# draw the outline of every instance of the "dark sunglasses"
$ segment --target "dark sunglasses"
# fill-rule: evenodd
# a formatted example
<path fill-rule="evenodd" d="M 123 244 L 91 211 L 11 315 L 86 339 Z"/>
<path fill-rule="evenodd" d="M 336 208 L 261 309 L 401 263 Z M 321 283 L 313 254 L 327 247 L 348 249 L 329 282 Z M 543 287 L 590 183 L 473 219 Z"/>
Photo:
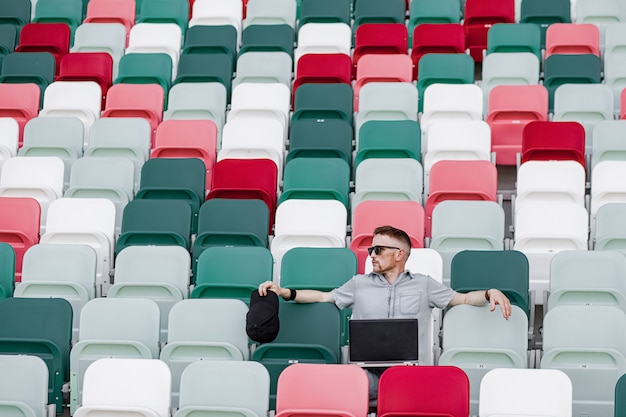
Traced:
<path fill-rule="evenodd" d="M 370 256 L 374 253 L 377 255 L 379 255 L 382 251 L 384 249 L 394 249 L 401 250 L 400 248 L 396 247 L 389 246 L 375 245 L 377 246 L 368 247 L 367 251 Z"/>

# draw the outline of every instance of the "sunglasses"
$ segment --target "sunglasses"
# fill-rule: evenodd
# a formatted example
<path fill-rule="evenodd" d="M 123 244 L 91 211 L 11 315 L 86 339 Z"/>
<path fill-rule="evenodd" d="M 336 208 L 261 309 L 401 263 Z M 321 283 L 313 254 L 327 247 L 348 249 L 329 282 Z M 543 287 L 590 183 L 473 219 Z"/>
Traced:
<path fill-rule="evenodd" d="M 374 253 L 377 255 L 379 255 L 382 251 L 384 249 L 394 249 L 401 250 L 400 248 L 396 247 L 389 246 L 375 245 L 377 246 L 368 247 L 367 251 L 370 256 Z"/>

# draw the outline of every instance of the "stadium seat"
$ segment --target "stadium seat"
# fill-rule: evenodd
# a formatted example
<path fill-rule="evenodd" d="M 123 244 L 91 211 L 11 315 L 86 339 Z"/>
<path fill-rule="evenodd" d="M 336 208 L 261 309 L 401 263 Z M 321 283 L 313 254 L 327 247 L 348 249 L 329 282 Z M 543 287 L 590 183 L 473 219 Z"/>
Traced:
<path fill-rule="evenodd" d="M 135 23 L 137 11 L 135 1 L 123 0 L 115 0 L 111 1 L 103 0 L 90 0 L 87 5 L 86 14 L 83 24 L 94 23 L 118 23 L 124 26 L 125 30 L 125 47 L 127 44 L 127 35 L 129 35 L 132 27 Z M 75 36 L 78 37 L 78 29 Z"/>
<path fill-rule="evenodd" d="M 247 52 L 266 52 L 270 51 L 279 52 L 285 52 L 293 59 L 294 55 L 295 33 L 294 27 L 286 24 L 253 24 L 244 28 L 242 33 L 241 46 L 239 50 L 240 55 Z"/>
<path fill-rule="evenodd" d="M 358 139 L 360 129 L 363 124 L 370 120 L 407 120 L 418 121 L 418 91 L 412 83 L 404 82 L 371 82 L 364 85 L 360 91 L 359 106 L 359 110 L 356 115 L 355 126 L 355 135 Z"/>
<path fill-rule="evenodd" d="M 25 252 L 32 246 L 39 243 L 39 238 L 41 211 L 39 203 L 36 199 L 29 197 L 0 197 L 0 212 L 2 212 L 0 227 L 3 236 L 2 242 L 9 244 L 13 249 L 15 253 L 14 279 L 16 283 L 21 281 L 22 263 Z"/>
<path fill-rule="evenodd" d="M 16 252 L 10 244 L 6 242 L 0 242 L 0 259 L 1 263 L 0 274 L 0 300 L 3 300 L 7 298 L 11 298 L 13 295 L 15 283 L 16 253 Z"/>
<path fill-rule="evenodd" d="M 466 45 L 470 52 L 471 56 L 475 62 L 482 62 L 483 56 L 483 51 L 487 49 L 488 30 L 493 25 L 499 23 L 515 23 L 514 0 L 500 1 L 466 0 L 463 17 L 463 25 L 465 29 L 466 37 Z"/>
<path fill-rule="evenodd" d="M 599 121 L 594 128 L 593 133 L 591 160 L 591 170 L 600 162 L 607 160 L 625 160 L 625 150 L 621 139 L 624 132 L 626 132 L 626 122 L 619 120 L 614 120 L 610 121 Z"/>
<path fill-rule="evenodd" d="M 595 219 L 595 230 L 591 237 L 595 239 L 594 250 L 599 251 L 617 251 L 624 252 L 625 247 L 625 231 L 623 221 L 624 211 L 625 207 L 623 203 L 619 202 L 603 204 L 597 211 Z"/>
<path fill-rule="evenodd" d="M 487 55 L 493 53 L 512 53 L 527 52 L 532 53 L 540 60 L 542 59 L 541 50 L 541 32 L 537 25 L 530 23 L 497 23 L 490 28 L 488 32 L 487 45 Z"/>
<path fill-rule="evenodd" d="M 461 20 L 461 13 L 462 9 L 460 0 L 445 0 L 434 3 L 423 1 L 410 2 L 408 23 L 409 45 L 413 45 L 412 35 L 414 37 L 414 31 L 416 27 L 422 24 L 429 23 L 444 24 L 448 23 L 459 24 Z"/>
<path fill-rule="evenodd" d="M 352 24 L 353 28 L 358 29 L 362 24 L 373 23 L 379 24 L 382 23 L 399 23 L 404 25 L 406 8 L 406 2 L 402 0 L 394 0 L 388 1 L 383 4 L 376 0 L 359 0 L 354 2 L 353 12 L 354 16 L 354 20 Z"/>
<path fill-rule="evenodd" d="M 370 120 L 362 124 L 359 135 L 356 139 L 356 145 L 355 168 L 367 158 L 414 158 L 420 163 L 422 159 L 421 140 L 421 133 L 419 124 L 414 120 Z"/>
<path fill-rule="evenodd" d="M 320 119 L 314 118 L 292 119 L 290 129 L 289 151 L 286 157 L 286 163 L 295 158 L 302 157 L 320 157 L 324 158 L 333 157 L 337 157 L 343 159 L 350 164 L 352 164 L 352 147 L 353 131 L 351 123 L 342 119 L 335 119 L 327 118 Z M 310 109 L 310 114 L 315 114 L 314 110 Z M 320 110 L 321 114 L 325 110 Z"/>
<path fill-rule="evenodd" d="M 185 38 L 190 14 L 190 2 L 187 0 L 179 0 L 175 1 L 140 1 L 139 7 L 136 11 L 136 23 L 176 24 L 181 30 L 183 40 Z"/>
<path fill-rule="evenodd" d="M 72 52 L 67 54 L 61 59 L 59 73 L 56 79 L 58 81 L 95 81 L 100 87 L 102 94 L 101 110 L 106 102 L 106 96 L 108 89 L 112 85 L 113 69 L 113 59 L 111 55 L 105 52 Z"/>
<path fill-rule="evenodd" d="M 40 102 L 43 103 L 43 98 L 44 92 L 48 85 L 54 81 L 56 66 L 54 55 L 49 52 L 14 52 L 4 57 L 0 71 L 0 83 L 27 84 L 36 84 L 40 91 Z"/>
<path fill-rule="evenodd" d="M 332 0 L 300 0 L 299 9 L 299 27 L 311 22 L 318 23 L 340 22 L 343 23 L 350 24 L 350 4 L 349 0 L 334 1 Z"/>
<path fill-rule="evenodd" d="M 599 57 L 593 54 L 554 54 L 544 60 L 544 86 L 548 89 L 549 95 L 549 110 L 551 113 L 554 109 L 554 101 L 555 91 L 561 84 L 592 84 L 601 82 L 601 62 Z"/>
<path fill-rule="evenodd" d="M 58 75 L 62 58 L 69 52 L 70 44 L 70 29 L 68 25 L 64 23 L 28 23 L 21 28 L 18 42 L 15 48 L 15 52 L 50 52 L 54 56 L 56 64 L 56 74 Z"/>
<path fill-rule="evenodd" d="M 331 23 L 309 23 L 303 24 L 301 19 L 297 36 L 298 40 L 298 44 L 294 51 L 294 69 L 297 73 L 297 65 L 300 57 L 308 53 L 342 53 L 350 56 L 352 41 L 352 28 L 346 23 L 341 22 Z"/>
<path fill-rule="evenodd" d="M 355 29 L 355 45 L 352 57 L 355 73 L 359 60 L 363 55 L 370 54 L 408 54 L 408 33 L 402 18 L 402 23 L 398 22 L 394 23 L 373 22 L 354 25 Z"/>
<path fill-rule="evenodd" d="M 0 83 L 0 116 L 13 118 L 18 124 L 18 142 L 15 150 L 23 144 L 23 134 L 24 128 L 27 122 L 34 117 L 37 117 L 40 106 L 40 90 L 36 83 L 20 83 L 16 84 L 6 83 Z"/>
<path fill-rule="evenodd" d="M 577 24 L 565 23 L 555 23 L 549 26 L 546 31 L 545 48 L 544 59 L 553 54 L 592 54 L 600 56 L 600 35 L 598 27 L 595 24 L 578 22 Z"/>
<path fill-rule="evenodd" d="M 10 0 L 3 0 L 1 4 L 0 23 L 13 25 L 17 31 L 26 24 L 30 22 L 32 13 L 31 10 L 32 5 L 30 0 L 20 0 L 16 1 Z"/>
<path fill-rule="evenodd" d="M 293 28 L 296 26 L 296 10 L 298 6 L 297 2 L 290 0 L 284 0 L 269 4 L 263 1 L 253 0 L 246 5 L 245 17 L 243 21 L 243 25 L 244 29 L 252 25 L 262 25 L 285 24 Z"/>
<path fill-rule="evenodd" d="M 416 80 L 420 77 L 418 71 L 420 58 L 429 53 L 465 53 L 465 33 L 462 25 L 458 23 L 423 23 L 416 26 L 412 34 L 412 46 L 410 55 L 413 63 L 413 79 Z"/>
<path fill-rule="evenodd" d="M 172 68 L 172 60 L 168 54 L 161 52 L 129 52 L 120 58 L 117 76 L 114 81 L 114 84 L 133 84 L 148 85 L 152 86 L 156 84 L 162 88 L 165 102 L 163 107 L 167 107 L 167 94 L 172 84 L 173 75 Z"/>
<path fill-rule="evenodd" d="M 74 41 L 74 45 L 70 48 L 70 53 L 79 52 L 105 52 L 111 55 L 113 61 L 111 77 L 113 81 L 117 76 L 118 72 L 119 62 L 125 51 L 126 41 L 126 32 L 123 25 L 118 23 L 82 23 L 76 30 Z"/>
<path fill-rule="evenodd" d="M 292 69 L 292 59 L 287 53 L 280 51 L 272 51 L 262 52 L 251 51 L 240 55 L 236 64 L 237 71 L 236 76 L 233 81 L 233 88 L 239 84 L 245 82 L 251 82 L 282 83 L 291 89 Z"/>
<path fill-rule="evenodd" d="M 241 36 L 243 13 L 243 9 L 242 0 L 229 0 L 224 2 L 216 3 L 209 0 L 195 0 L 192 7 L 191 16 L 188 23 L 189 28 L 198 25 L 214 26 L 227 25 L 233 26 L 237 30 L 238 46 L 241 42 Z"/>
<path fill-rule="evenodd" d="M 569 0 L 558 0 L 549 2 L 545 2 L 540 0 L 523 0 L 521 4 L 519 23 L 532 23 L 538 25 L 541 33 L 540 42 L 541 49 L 546 47 L 546 33 L 549 26 L 554 23 L 571 23 L 571 5 Z"/>
<path fill-rule="evenodd" d="M 31 20 L 34 23 L 64 23 L 70 27 L 70 39 L 73 39 L 76 28 L 82 23 L 84 16 L 84 5 L 83 0 L 65 0 L 61 1 L 51 0 L 38 0 L 34 10 L 34 14 Z"/>
<path fill-rule="evenodd" d="M 583 126 L 580 123 L 572 121 L 560 121 L 556 122 L 540 121 L 532 121 L 523 128 L 522 137 L 521 164 L 532 160 L 533 161 L 574 160 L 584 167 L 586 167 L 585 151 L 585 138 Z"/>
<path fill-rule="evenodd" d="M 28 355 L 4 355 L 0 356 L 0 367 L 4 370 L 0 382 L 0 393 L 0 408 L 8 415 L 30 415 L 36 417 L 45 417 L 55 413 L 48 403 L 48 369 L 44 361 L 39 357 Z M 57 407 L 52 405 L 55 410 Z"/>
<path fill-rule="evenodd" d="M 219 144 L 221 135 L 226 116 L 227 94 L 226 86 L 218 82 L 194 83 L 181 82 L 173 85 L 168 94 L 168 107 L 163 114 L 163 120 L 176 119 L 191 119 L 210 120 L 214 122 L 217 128 L 218 140 Z"/>
<path fill-rule="evenodd" d="M 527 52 L 494 52 L 489 54 L 484 58 L 482 68 L 482 79 L 481 86 L 485 102 L 484 110 L 488 110 L 488 102 L 490 91 L 495 87 L 501 85 L 511 86 L 514 85 L 534 85 L 539 84 L 540 72 L 540 61 L 534 54 Z"/>
<path fill-rule="evenodd" d="M 425 92 L 428 87 L 434 84 L 442 83 L 449 84 L 474 84 L 474 76 L 475 72 L 474 68 L 475 60 L 470 56 L 463 53 L 428 53 L 421 58 L 418 63 L 418 72 L 417 85 L 419 100 L 419 112 L 424 111 L 425 96 Z"/>

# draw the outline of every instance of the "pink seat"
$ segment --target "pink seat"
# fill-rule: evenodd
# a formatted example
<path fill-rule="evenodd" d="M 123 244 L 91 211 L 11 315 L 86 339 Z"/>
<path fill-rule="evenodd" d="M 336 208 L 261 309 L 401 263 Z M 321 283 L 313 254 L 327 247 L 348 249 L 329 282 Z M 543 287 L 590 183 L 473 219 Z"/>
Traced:
<path fill-rule="evenodd" d="M 625 88 L 621 91 L 620 96 L 620 109 L 619 115 L 620 113 L 620 119 L 626 119 L 626 88 Z"/>
<path fill-rule="evenodd" d="M 39 85 L 32 83 L 18 84 L 4 83 L 0 83 L 0 117 L 9 117 L 14 119 L 18 122 L 19 128 L 19 145 L 21 148 L 23 141 L 23 133 L 24 127 L 28 121 L 34 117 L 37 117 L 39 112 L 41 95 Z"/>
<path fill-rule="evenodd" d="M 428 53 L 465 53 L 465 32 L 463 26 L 457 23 L 424 23 L 416 26 L 413 33 L 413 43 L 411 53 L 411 57 L 413 64 L 413 79 L 417 81 L 418 73 L 418 63 L 421 57 Z"/>
<path fill-rule="evenodd" d="M 352 61 L 349 55 L 336 53 L 338 54 L 305 54 L 299 58 L 292 91 L 292 103 L 295 98 L 295 92 L 300 85 L 307 83 L 340 83 L 351 84 L 352 70 Z"/>
<path fill-rule="evenodd" d="M 86 16 L 83 23 L 120 23 L 125 27 L 127 36 L 127 44 L 131 28 L 135 24 L 136 10 L 136 0 L 90 0 L 87 4 Z"/>
<path fill-rule="evenodd" d="M 525 125 L 523 130 L 521 163 L 531 160 L 573 160 L 579 162 L 584 168 L 586 164 L 585 155 L 585 131 L 583 125 L 577 122 L 569 121 L 534 121 Z"/>
<path fill-rule="evenodd" d="M 154 148 L 154 140 L 156 129 L 162 120 L 163 114 L 164 92 L 163 88 L 157 84 L 128 84 L 123 83 L 113 85 L 108 91 L 104 110 L 101 117 L 140 117 L 145 119 L 150 123 L 152 130 L 151 148 Z"/>
<path fill-rule="evenodd" d="M 59 74 L 60 60 L 69 52 L 70 44 L 70 29 L 68 25 L 64 23 L 28 23 L 22 27 L 19 36 L 19 42 L 15 49 L 15 52 L 49 52 L 54 56 L 56 64 L 56 74 Z"/>
<path fill-rule="evenodd" d="M 487 50 L 487 34 L 489 29 L 496 23 L 515 23 L 515 13 L 514 0 L 466 0 L 463 25 L 465 29 L 466 39 L 466 46 L 470 49 L 470 54 L 475 62 L 482 62 L 483 58 L 483 50 Z"/>
<path fill-rule="evenodd" d="M 425 224 L 426 236 L 431 237 L 432 214 L 435 206 L 445 200 L 464 200 L 497 201 L 497 168 L 492 162 L 484 160 L 441 160 L 433 165 L 430 171 L 429 192 L 425 205 L 426 219 Z"/>
<path fill-rule="evenodd" d="M 348 417 L 366 417 L 368 413 L 368 377 L 364 370 L 356 365 L 342 364 L 315 364 L 297 363 L 286 367 L 278 377 L 276 396 L 276 417 L 303 417 L 307 416 Z"/>
<path fill-rule="evenodd" d="M 256 199 L 264 201 L 268 207 L 270 215 L 270 234 L 274 223 L 277 201 L 278 170 L 276 165 L 271 159 L 224 159 L 214 163 L 211 182 L 212 186 L 206 199 L 219 198 L 248 199 Z"/>
<path fill-rule="evenodd" d="M 5 242 L 11 245 L 15 251 L 16 259 L 15 269 L 16 273 L 15 278 L 16 282 L 21 282 L 22 263 L 25 252 L 32 246 L 39 243 L 39 238 L 41 211 L 39 203 L 33 198 L 28 198 L 0 197 L 0 241 Z"/>
<path fill-rule="evenodd" d="M 214 122 L 210 120 L 184 120 L 170 119 L 162 122 L 158 127 L 156 131 L 154 148 L 151 152 L 151 158 L 197 158 L 202 160 L 206 167 L 206 188 L 210 190 L 211 186 L 212 171 L 216 160 L 217 128 Z"/>
<path fill-rule="evenodd" d="M 544 59 L 554 54 L 592 54 L 600 57 L 600 36 L 598 27 L 594 24 L 588 23 L 579 23 L 575 24 L 569 23 L 555 23 L 548 26 L 546 33 L 545 47 L 545 55 Z"/>
<path fill-rule="evenodd" d="M 502 85 L 494 87 L 489 93 L 488 110 L 486 120 L 491 128 L 491 134 L 492 152 L 496 152 L 496 165 L 516 166 L 516 155 L 522 151 L 522 134 L 525 125 L 533 121 L 548 121 L 548 93 L 546 87 L 538 85 Z"/>
<path fill-rule="evenodd" d="M 408 33 L 407 28 L 404 24 L 398 23 L 364 23 L 357 27 L 355 35 L 355 47 L 352 55 L 353 69 L 354 76 L 356 76 L 356 68 L 359 60 L 363 55 L 370 54 L 402 54 L 406 55 L 408 52 Z"/>
<path fill-rule="evenodd" d="M 470 409 L 470 386 L 468 377 L 462 369 L 452 366 L 397 366 L 385 370 L 381 376 L 379 382 L 377 413 L 379 417 L 419 416 L 458 417 L 468 417 Z"/>
<path fill-rule="evenodd" d="M 409 236 L 411 240 L 411 248 L 424 248 L 424 209 L 420 204 L 414 201 L 389 201 L 367 200 L 358 204 L 354 211 L 352 219 L 352 237 L 349 248 L 357 255 L 358 265 L 358 273 L 364 273 L 366 260 L 368 255 L 367 248 L 371 245 L 374 228 L 384 225 L 390 225 L 404 230 Z"/>
<path fill-rule="evenodd" d="M 99 84 L 102 92 L 102 108 L 104 108 L 106 101 L 106 95 L 108 90 L 112 84 L 113 60 L 110 54 L 103 52 L 74 52 L 66 55 L 61 59 L 59 72 L 56 81 L 94 81 Z"/>
<path fill-rule="evenodd" d="M 369 82 L 411 82 L 413 70 L 411 58 L 405 54 L 369 54 L 362 56 L 357 66 L 356 79 L 354 86 L 354 111 L 358 111 L 358 101 L 359 91 L 362 86 Z"/>

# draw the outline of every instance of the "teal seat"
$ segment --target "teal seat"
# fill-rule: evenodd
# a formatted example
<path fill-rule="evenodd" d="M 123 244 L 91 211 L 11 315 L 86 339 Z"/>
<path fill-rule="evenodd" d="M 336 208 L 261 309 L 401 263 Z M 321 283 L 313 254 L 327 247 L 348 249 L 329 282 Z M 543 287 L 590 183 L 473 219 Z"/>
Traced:
<path fill-rule="evenodd" d="M 350 24 L 350 0 L 300 0 L 299 13 L 299 25 L 300 27 L 307 23 L 313 22 L 318 23 L 343 23 Z"/>
<path fill-rule="evenodd" d="M 273 258 L 268 248 L 257 246 L 213 246 L 203 251 L 198 260 L 197 273 L 195 277 L 195 286 L 191 294 L 191 298 L 231 298 L 238 299 L 248 304 L 250 299 L 251 291 L 255 291 L 261 283 L 271 279 L 273 272 Z M 238 265 L 234 269 L 233 265 Z"/>
<path fill-rule="evenodd" d="M 134 245 L 179 245 L 190 251 L 190 243 L 192 212 L 190 205 L 187 201 L 179 200 L 149 199 L 134 199 L 125 206 L 122 219 L 121 233 L 117 240 L 116 253 L 118 253 L 126 247 Z"/>
<path fill-rule="evenodd" d="M 602 82 L 601 74 L 602 70 L 601 60 L 598 56 L 591 54 L 579 54 L 575 55 L 563 54 L 553 54 L 544 60 L 544 85 L 547 89 L 549 94 L 549 112 L 553 112 L 554 108 L 554 97 L 556 89 L 563 84 L 575 84 L 598 83 Z"/>
<path fill-rule="evenodd" d="M 213 26 L 196 25 L 188 28 L 184 40 L 181 53 L 186 54 L 205 53 L 209 54 L 216 53 L 218 54 L 225 53 L 231 56 L 232 62 L 235 60 L 237 51 L 237 30 L 233 25 Z"/>
<path fill-rule="evenodd" d="M 136 23 L 174 23 L 180 27 L 184 38 L 187 30 L 189 17 L 189 10 L 190 2 L 187 0 L 152 0 L 143 2 L 137 10 Z"/>
<path fill-rule="evenodd" d="M 529 52 L 535 54 L 540 61 L 542 59 L 541 54 L 541 32 L 537 25 L 530 23 L 520 23 L 516 24 L 506 23 L 497 23 L 490 28 L 487 34 L 487 54 L 501 52 Z"/>
<path fill-rule="evenodd" d="M 30 22 L 32 13 L 31 12 L 32 4 L 30 0 L 2 0 L 0 3 L 0 24 L 8 24 L 14 27 L 16 34 L 21 27 Z"/>
<path fill-rule="evenodd" d="M 113 84 L 125 83 L 130 84 L 159 84 L 163 89 L 164 93 L 164 107 L 167 107 L 167 98 L 169 90 L 172 84 L 172 59 L 168 54 L 162 53 L 128 53 L 121 57 L 118 66 L 118 74 Z"/>
<path fill-rule="evenodd" d="M 0 242 L 0 300 L 12 297 L 13 295 L 15 283 L 15 252 L 13 248 L 10 244 L 4 242 Z"/>
<path fill-rule="evenodd" d="M 412 46 L 412 37 L 416 26 L 423 23 L 460 23 L 462 7 L 459 0 L 440 0 L 435 2 L 424 0 L 410 2 L 408 25 L 408 46 Z"/>
<path fill-rule="evenodd" d="M 384 2 L 377 0 L 359 0 L 355 2 L 354 11 L 354 21 L 352 25 L 355 31 L 357 27 L 365 23 L 399 23 L 404 24 L 405 18 L 405 0 L 387 0 Z"/>
<path fill-rule="evenodd" d="M 302 157 L 319 157 L 323 158 L 336 157 L 343 159 L 350 164 L 352 163 L 352 146 L 353 130 L 350 123 L 342 119 L 308 119 L 302 119 L 292 120 L 291 125 L 291 133 L 289 151 L 286 158 L 287 163 L 295 158 Z"/>
<path fill-rule="evenodd" d="M 294 109 L 292 117 L 292 121 L 306 118 L 315 119 L 342 119 L 352 123 L 353 119 L 353 107 L 354 99 L 352 86 L 344 83 L 332 83 L 324 84 L 311 83 L 307 84 L 303 84 L 297 88 L 294 98 Z"/>
<path fill-rule="evenodd" d="M 285 166 L 283 191 L 279 198 L 279 204 L 288 199 L 333 199 L 339 201 L 349 208 L 350 165 L 342 158 L 314 158 L 302 157 L 293 159 Z"/>
<path fill-rule="evenodd" d="M 43 105 L 43 93 L 47 86 L 54 81 L 55 71 L 56 65 L 54 56 L 48 52 L 15 52 L 4 57 L 0 71 L 0 83 L 16 83 L 20 84 L 29 83 L 34 83 L 40 88 L 41 94 L 41 99 L 40 101 Z"/>
<path fill-rule="evenodd" d="M 626 416 L 626 373 L 620 377 L 616 383 L 615 388 L 615 396 L 614 413 L 614 417 L 622 417 Z"/>
<path fill-rule="evenodd" d="M 519 23 L 532 23 L 538 26 L 540 30 L 540 44 L 541 48 L 545 48 L 546 32 L 548 27 L 554 23 L 571 23 L 571 9 L 570 0 L 552 0 L 548 1 L 540 0 L 523 0 L 521 4 Z"/>
<path fill-rule="evenodd" d="M 69 359 L 72 331 L 72 308 L 70 303 L 64 299 L 58 298 L 10 298 L 0 301 L 0 353 L 5 354 L 38 356 L 45 362 L 48 368 L 48 404 L 54 404 L 58 415 L 63 414 L 63 384 L 69 381 L 70 376 L 69 367 Z"/>
<path fill-rule="evenodd" d="M 469 55 L 465 54 L 452 54 L 430 53 L 423 56 L 418 63 L 418 75 L 417 85 L 419 101 L 418 111 L 423 111 L 424 95 L 426 88 L 431 85 L 436 83 L 453 84 L 474 84 L 475 67 L 473 58 Z"/>
<path fill-rule="evenodd" d="M 286 367 L 295 362 L 325 364 L 340 363 L 341 359 L 340 348 L 341 320 L 339 309 L 332 303 L 299 304 L 288 302 L 280 303 L 279 314 L 280 330 L 275 340 L 269 343 L 261 344 L 253 351 L 251 359 L 261 363 L 268 369 L 270 376 L 270 409 L 275 409 L 277 383 L 279 375 Z"/>
<path fill-rule="evenodd" d="M 18 33 L 16 28 L 14 25 L 7 23 L 2 23 L 2 20 L 0 16 L 0 64 L 3 57 L 13 52 L 17 44 Z"/>
<path fill-rule="evenodd" d="M 232 86 L 233 64 L 232 57 L 227 53 L 195 53 L 191 54 L 185 54 L 181 55 L 178 65 L 176 78 L 174 80 L 174 84 L 187 83 L 193 82 L 197 83 L 202 82 L 218 82 L 224 85 L 227 91 L 227 98 L 230 99 Z"/>
<path fill-rule="evenodd" d="M 197 158 L 151 158 L 143 164 L 139 186 L 135 199 L 172 199 L 184 201 L 189 204 L 192 214 L 192 231 L 194 234 L 197 229 L 199 208 L 204 201 L 206 182 L 206 168 L 204 162 Z"/>
<path fill-rule="evenodd" d="M 38 23 L 64 23 L 68 25 L 70 29 L 70 34 L 71 44 L 73 44 L 74 34 L 78 26 L 82 24 L 86 10 L 86 1 L 84 4 L 83 0 L 38 0 L 35 7 L 35 12 L 31 22 Z"/>
<path fill-rule="evenodd" d="M 421 163 L 421 132 L 419 124 L 415 121 L 411 120 L 371 120 L 364 123 L 359 130 L 359 136 L 357 140 L 357 151 L 355 161 L 355 168 L 364 160 L 368 158 L 412 158 Z"/>
<path fill-rule="evenodd" d="M 244 28 L 242 32 L 242 44 L 239 53 L 240 55 L 250 51 L 263 52 L 268 52 L 272 51 L 285 52 L 293 59 L 293 54 L 295 38 L 295 33 L 294 28 L 286 24 L 262 24 L 253 24 Z"/>

